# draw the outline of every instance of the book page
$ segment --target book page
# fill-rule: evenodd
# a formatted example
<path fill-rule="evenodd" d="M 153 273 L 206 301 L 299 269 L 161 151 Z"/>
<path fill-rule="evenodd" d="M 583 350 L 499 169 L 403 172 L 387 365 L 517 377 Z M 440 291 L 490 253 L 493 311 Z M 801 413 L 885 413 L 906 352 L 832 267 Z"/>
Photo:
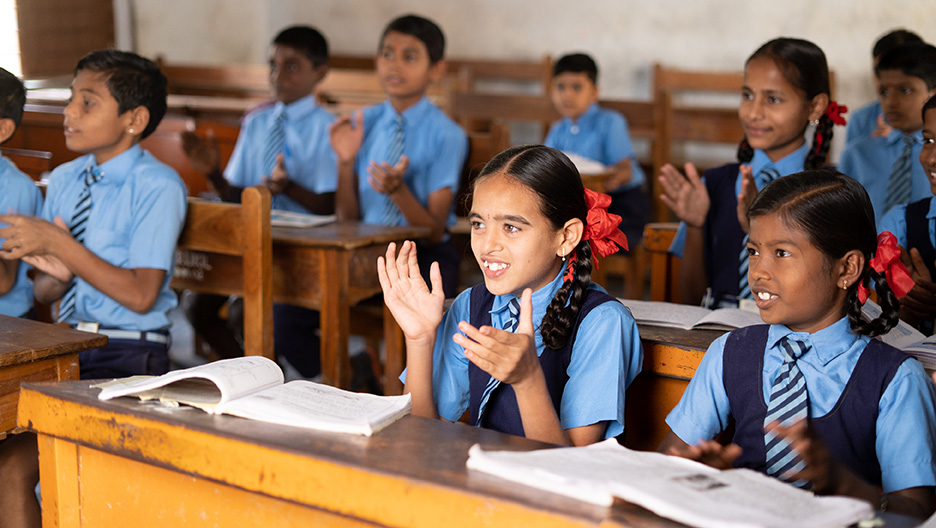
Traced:
<path fill-rule="evenodd" d="M 215 405 L 267 388 L 282 384 L 284 380 L 282 370 L 273 360 L 259 356 L 248 356 L 223 360 L 173 372 L 157 377 L 138 378 L 104 387 L 98 397 L 102 400 L 123 396 L 139 396 L 145 399 L 156 399 L 190 404 L 211 412 Z"/>
<path fill-rule="evenodd" d="M 920 361 L 925 369 L 929 371 L 936 371 L 936 336 L 931 336 L 921 341 L 905 347 L 902 350 Z"/>
<path fill-rule="evenodd" d="M 575 166 L 579 173 L 583 175 L 596 175 L 606 173 L 610 171 L 610 168 L 598 161 L 571 152 L 563 151 L 563 154 L 565 154 Z"/>
<path fill-rule="evenodd" d="M 409 394 L 401 396 L 382 396 L 352 392 L 325 385 L 303 380 L 298 380 L 241 398 L 230 401 L 218 408 L 220 412 L 260 421 L 311 428 L 320 430 L 358 434 L 369 436 L 411 411 L 411 398 Z"/>
<path fill-rule="evenodd" d="M 699 320 L 692 328 L 697 329 L 730 330 L 764 323 L 759 314 L 745 310 L 732 308 L 722 308 L 713 311 L 709 314 Z"/>
<path fill-rule="evenodd" d="M 623 304 L 629 308 L 635 320 L 640 324 L 687 329 L 691 329 L 695 323 L 713 311 L 702 307 L 664 302 L 652 301 L 643 301 L 627 299 L 617 299 Z"/>
<path fill-rule="evenodd" d="M 695 462 L 658 453 L 633 451 L 620 446 L 613 439 L 587 447 L 551 449 L 531 452 L 489 452 L 474 446 L 469 453 L 468 467 L 506 479 L 599 504 L 610 504 L 609 497 L 614 496 L 642 506 L 660 515 L 689 525 L 707 528 L 764 526 L 769 528 L 793 526 L 818 528 L 847 525 L 873 516 L 870 505 L 862 501 L 839 497 L 821 497 L 750 470 L 719 471 Z"/>
<path fill-rule="evenodd" d="M 281 210 L 271 210 L 271 225 L 275 227 L 312 227 L 329 224 L 335 222 L 337 217 L 334 215 L 318 215 Z"/>
<path fill-rule="evenodd" d="M 898 349 L 904 349 L 909 346 L 913 345 L 924 340 L 925 336 L 920 332 L 903 320 L 899 320 L 898 325 L 887 333 L 875 338 Z M 862 318 L 867 321 L 873 320 L 880 316 L 882 312 L 881 308 L 877 303 L 870 299 L 868 299 L 862 309 Z"/>

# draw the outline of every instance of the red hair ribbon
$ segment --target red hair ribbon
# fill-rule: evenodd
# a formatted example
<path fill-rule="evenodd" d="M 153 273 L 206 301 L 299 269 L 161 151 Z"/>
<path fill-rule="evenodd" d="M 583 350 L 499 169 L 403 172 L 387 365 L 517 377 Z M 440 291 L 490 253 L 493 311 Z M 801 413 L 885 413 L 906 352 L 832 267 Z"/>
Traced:
<path fill-rule="evenodd" d="M 619 247 L 628 250 L 628 244 L 626 236 L 617 228 L 622 220 L 620 216 L 608 212 L 607 209 L 611 202 L 611 198 L 605 194 L 596 192 L 586 188 L 584 192 L 588 210 L 582 240 L 588 241 L 593 255 L 599 255 L 605 257 L 618 251 Z M 574 273 L 574 264 L 577 258 L 576 254 L 572 252 L 563 280 L 571 280 Z M 595 268 L 598 269 L 598 262 L 595 258 Z"/>
<path fill-rule="evenodd" d="M 880 273 L 884 273 L 887 283 L 898 298 L 902 298 L 916 285 L 904 264 L 900 260 L 900 250 L 895 236 L 890 231 L 884 231 L 878 235 L 875 255 L 869 262 L 870 267 Z M 858 289 L 858 297 L 861 304 L 865 303 L 869 295 L 869 289 L 859 282 Z"/>
<path fill-rule="evenodd" d="M 831 101 L 828 106 L 824 114 L 829 117 L 835 125 L 846 126 L 846 121 L 843 115 L 849 111 L 846 105 L 839 105 L 836 101 Z"/>

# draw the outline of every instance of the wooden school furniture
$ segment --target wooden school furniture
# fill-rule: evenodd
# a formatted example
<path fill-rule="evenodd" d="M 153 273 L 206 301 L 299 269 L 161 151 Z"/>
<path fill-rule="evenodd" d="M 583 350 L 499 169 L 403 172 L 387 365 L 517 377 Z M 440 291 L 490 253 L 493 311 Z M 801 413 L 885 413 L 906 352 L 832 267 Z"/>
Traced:
<path fill-rule="evenodd" d="M 37 182 L 42 178 L 45 173 L 51 170 L 51 152 L 35 150 L 10 148 L 0 147 L 0 155 L 9 158 L 17 167 L 17 168 Z"/>
<path fill-rule="evenodd" d="M 213 416 L 194 409 L 158 407 L 127 398 L 100 402 L 87 381 L 24 385 L 20 401 L 19 425 L 38 433 L 44 527 L 116 526 L 252 526 L 439 527 L 459 528 L 492 527 L 669 527 L 680 526 L 624 502 L 610 508 L 595 506 L 466 470 L 465 463 L 470 446 L 477 443 L 488 449 L 529 450 L 550 445 L 488 430 L 408 415 L 370 438 L 281 426 L 225 416 Z"/>
<path fill-rule="evenodd" d="M 177 263 L 171 286 L 176 289 L 187 289 L 207 293 L 242 296 L 244 300 L 243 331 L 245 355 L 261 355 L 274 360 L 272 300 L 273 285 L 272 274 L 272 244 L 270 218 L 271 196 L 266 186 L 256 186 L 243 189 L 240 204 L 212 202 L 189 198 L 185 222 L 177 246 Z M 190 264 L 192 260 L 206 258 L 208 253 L 232 256 L 240 261 L 240 280 L 230 281 L 212 273 L 200 273 L 201 269 Z"/>
<path fill-rule="evenodd" d="M 0 315 L 0 441 L 15 429 L 20 382 L 75 380 L 79 378 L 78 352 L 107 345 L 107 336 L 74 330 L 66 326 L 59 326 L 18 318 Z"/>
<path fill-rule="evenodd" d="M 680 302 L 678 294 L 678 277 L 680 262 L 679 258 L 669 253 L 669 249 L 675 237 L 679 224 L 675 222 L 667 222 L 663 223 L 652 223 L 645 225 L 643 245 L 649 257 L 651 273 L 651 290 L 650 301 Z"/>

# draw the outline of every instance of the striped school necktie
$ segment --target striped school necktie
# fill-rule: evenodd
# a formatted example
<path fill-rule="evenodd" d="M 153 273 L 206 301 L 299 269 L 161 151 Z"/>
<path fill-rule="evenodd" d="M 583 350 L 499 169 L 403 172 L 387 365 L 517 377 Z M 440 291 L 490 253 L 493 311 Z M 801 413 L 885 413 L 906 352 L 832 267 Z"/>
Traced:
<path fill-rule="evenodd" d="M 888 184 L 884 210 L 882 214 L 886 214 L 893 206 L 910 203 L 911 194 L 911 170 L 913 161 L 912 156 L 912 151 L 915 141 L 914 137 L 907 135 L 903 135 L 904 147 L 898 158 L 892 167 Z"/>
<path fill-rule="evenodd" d="M 742 247 L 739 256 L 739 299 L 752 299 L 752 293 L 748 281 L 749 256 L 747 246 L 749 239 L 749 235 L 745 233 L 742 243 Z M 758 190 L 762 189 L 768 184 L 776 179 L 780 176 L 778 171 L 771 167 L 766 167 L 757 174 L 756 183 Z"/>
<path fill-rule="evenodd" d="M 395 116 L 395 128 L 388 148 L 386 161 L 391 167 L 396 165 L 399 161 L 403 153 L 405 144 L 404 123 L 404 118 L 400 115 Z M 383 225 L 392 226 L 399 225 L 402 219 L 402 215 L 398 208 L 389 196 L 385 196 L 385 207 L 382 218 Z"/>
<path fill-rule="evenodd" d="M 491 377 L 484 389 L 479 406 L 478 417 L 476 427 L 482 427 L 484 412 L 487 404 L 494 390 L 500 385 L 500 381 Z M 520 304 L 518 298 L 514 298 L 508 303 L 509 316 L 503 327 L 504 331 L 515 333 L 519 323 L 519 318 Z"/>
<path fill-rule="evenodd" d="M 283 152 L 285 145 L 285 132 L 286 110 L 284 106 L 274 119 L 270 127 L 267 146 L 263 160 L 263 170 L 266 170 L 265 175 L 269 176 L 275 168 L 278 155 Z"/>
<path fill-rule="evenodd" d="M 69 229 L 72 236 L 78 243 L 83 243 L 92 206 L 91 193 L 91 186 L 102 178 L 103 174 L 95 167 L 88 167 L 83 171 L 84 186 L 82 190 L 72 216 Z M 59 323 L 64 322 L 76 309 L 76 279 L 72 279 L 66 289 L 59 306 L 57 321 Z"/>
<path fill-rule="evenodd" d="M 771 389 L 767 413 L 764 422 L 764 426 L 775 421 L 779 422 L 784 426 L 789 426 L 808 417 L 808 397 L 805 379 L 796 362 L 810 347 L 801 341 L 784 337 L 779 343 L 784 355 L 784 361 Z M 789 442 L 769 432 L 765 432 L 766 460 L 767 474 L 803 488 L 807 485 L 806 481 L 794 479 L 793 475 L 805 468 L 805 464 L 791 447 Z"/>

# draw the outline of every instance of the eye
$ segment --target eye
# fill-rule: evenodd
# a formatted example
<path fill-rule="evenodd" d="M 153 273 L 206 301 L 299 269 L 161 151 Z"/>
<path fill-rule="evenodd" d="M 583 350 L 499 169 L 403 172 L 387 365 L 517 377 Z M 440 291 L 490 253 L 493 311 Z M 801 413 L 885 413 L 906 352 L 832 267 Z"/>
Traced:
<path fill-rule="evenodd" d="M 83 105 L 86 107 L 92 107 L 94 104 L 95 103 L 91 100 L 87 98 L 83 98 Z"/>
<path fill-rule="evenodd" d="M 291 64 L 287 64 L 285 70 L 291 73 L 295 73 L 299 71 L 299 67 L 298 64 L 292 63 Z"/>
<path fill-rule="evenodd" d="M 417 61 L 417 57 L 414 53 L 409 53 L 404 56 L 404 59 L 408 62 L 415 62 Z"/>
<path fill-rule="evenodd" d="M 905 95 L 909 95 L 913 93 L 913 89 L 908 87 L 906 88 L 901 89 L 901 94 Z"/>
<path fill-rule="evenodd" d="M 791 255 L 788 251 L 781 249 L 777 249 L 775 252 L 777 257 L 782 258 L 788 257 Z"/>
<path fill-rule="evenodd" d="M 392 60 L 393 56 L 393 54 L 391 51 L 387 50 L 388 51 L 383 51 L 381 55 L 382 58 L 388 60 Z"/>
<path fill-rule="evenodd" d="M 889 92 L 889 90 L 888 88 L 884 88 L 882 87 L 879 91 L 879 93 L 880 97 L 884 97 L 888 96 Z"/>
<path fill-rule="evenodd" d="M 516 233 L 520 231 L 521 230 L 517 227 L 511 224 L 504 224 L 504 230 L 508 232 L 509 233 Z"/>
<path fill-rule="evenodd" d="M 485 227 L 484 223 L 481 222 L 476 220 L 472 220 L 470 223 L 472 229 L 475 230 L 483 229 Z"/>
<path fill-rule="evenodd" d="M 767 99 L 768 103 L 773 104 L 777 104 L 782 102 L 782 99 L 776 96 L 768 96 Z"/>
<path fill-rule="evenodd" d="M 754 257 L 758 256 L 759 253 L 758 252 L 755 248 L 751 247 L 748 247 L 747 249 L 749 257 Z"/>
<path fill-rule="evenodd" d="M 744 100 L 748 101 L 753 100 L 754 96 L 752 92 L 749 90 L 742 90 L 741 95 L 741 99 Z"/>
<path fill-rule="evenodd" d="M 928 138 L 924 137 L 923 140 L 923 144 L 926 145 L 933 145 L 936 141 L 934 138 Z"/>

